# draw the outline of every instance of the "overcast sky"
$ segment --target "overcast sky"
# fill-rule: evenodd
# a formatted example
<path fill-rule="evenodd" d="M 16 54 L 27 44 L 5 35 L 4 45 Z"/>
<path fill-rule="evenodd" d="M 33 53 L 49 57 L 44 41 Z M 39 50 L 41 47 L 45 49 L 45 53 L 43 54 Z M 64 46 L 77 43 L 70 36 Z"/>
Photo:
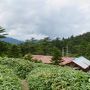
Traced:
<path fill-rule="evenodd" d="M 48 36 L 51 37 L 69 37 L 72 35 L 76 35 L 81 34 L 85 32 L 89 32 L 90 30 L 90 0 L 0 0 L 0 25 L 4 27 L 9 35 L 11 37 L 18 38 L 16 39 L 22 40 L 29 39 L 33 37 L 37 39 L 43 38 Z"/>

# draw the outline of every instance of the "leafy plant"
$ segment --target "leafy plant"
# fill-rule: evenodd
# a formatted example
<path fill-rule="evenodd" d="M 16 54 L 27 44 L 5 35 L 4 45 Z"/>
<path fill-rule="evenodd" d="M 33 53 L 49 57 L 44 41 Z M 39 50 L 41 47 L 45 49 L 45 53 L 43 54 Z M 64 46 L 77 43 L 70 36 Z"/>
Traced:
<path fill-rule="evenodd" d="M 58 67 L 51 66 L 47 67 L 40 67 L 36 69 L 35 69 L 32 71 L 31 72 L 27 77 L 28 82 L 30 87 L 29 86 L 30 90 L 90 90 L 90 84 L 89 79 L 90 81 L 90 76 L 88 74 L 81 71 L 77 71 L 70 69 L 72 68 L 66 67 Z"/>
<path fill-rule="evenodd" d="M 28 60 L 20 59 L 16 58 L 18 59 L 13 58 L 9 58 L 5 57 L 6 58 L 0 58 L 0 64 L 4 65 L 10 68 L 12 68 L 16 75 L 18 75 L 18 77 L 23 79 L 27 77 L 25 76 L 29 74 L 27 73 L 31 73 L 30 72 L 33 68 L 33 63 L 29 62 Z"/>
<path fill-rule="evenodd" d="M 20 81 L 17 76 L 16 76 L 12 70 L 13 69 L 8 69 L 6 66 L 0 65 L 0 90 L 21 90 L 21 86 Z"/>

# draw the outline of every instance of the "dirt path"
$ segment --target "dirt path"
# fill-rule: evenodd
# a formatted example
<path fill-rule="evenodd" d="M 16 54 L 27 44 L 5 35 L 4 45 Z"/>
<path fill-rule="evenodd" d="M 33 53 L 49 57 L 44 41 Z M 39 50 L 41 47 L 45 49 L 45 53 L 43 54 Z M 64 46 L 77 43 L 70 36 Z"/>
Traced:
<path fill-rule="evenodd" d="M 22 80 L 21 82 L 22 86 L 22 90 L 29 90 L 29 88 L 28 84 L 26 80 Z"/>

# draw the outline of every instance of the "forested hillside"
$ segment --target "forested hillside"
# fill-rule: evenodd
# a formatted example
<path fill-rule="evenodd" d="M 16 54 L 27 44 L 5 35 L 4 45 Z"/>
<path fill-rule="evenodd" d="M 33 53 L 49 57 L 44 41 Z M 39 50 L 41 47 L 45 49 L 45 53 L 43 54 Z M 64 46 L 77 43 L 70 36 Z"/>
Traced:
<path fill-rule="evenodd" d="M 17 45 L 8 43 L 1 41 L 0 44 L 0 54 L 1 56 L 16 57 L 21 57 L 29 53 L 34 54 L 48 55 L 52 55 L 56 52 L 59 52 L 60 56 L 62 52 L 62 47 L 66 53 L 66 48 L 68 45 L 69 55 L 72 56 L 80 56 L 82 55 L 89 59 L 90 59 L 90 32 L 88 32 L 83 34 L 75 37 L 73 36 L 69 37 L 71 38 L 66 39 L 62 38 L 64 39 L 55 38 L 57 39 L 52 40 L 49 38 L 47 38 L 39 40 L 32 39 L 30 40 L 26 40 L 26 41 L 22 43 Z"/>
<path fill-rule="evenodd" d="M 20 48 L 21 48 L 22 55 L 24 55 L 28 53 L 37 54 L 50 55 L 54 55 L 52 54 L 58 50 L 60 53 L 61 55 L 62 49 L 63 47 L 66 53 L 66 47 L 68 46 L 69 51 L 69 55 L 72 56 L 80 56 L 82 55 L 90 59 L 90 32 L 88 32 L 81 35 L 75 37 L 73 36 L 69 37 L 71 38 L 65 39 L 63 38 L 62 40 L 58 38 L 57 38 L 53 40 L 49 39 L 51 38 L 46 38 L 41 40 L 37 40 L 31 39 L 33 40 L 28 40 L 24 43 L 20 44 Z"/>

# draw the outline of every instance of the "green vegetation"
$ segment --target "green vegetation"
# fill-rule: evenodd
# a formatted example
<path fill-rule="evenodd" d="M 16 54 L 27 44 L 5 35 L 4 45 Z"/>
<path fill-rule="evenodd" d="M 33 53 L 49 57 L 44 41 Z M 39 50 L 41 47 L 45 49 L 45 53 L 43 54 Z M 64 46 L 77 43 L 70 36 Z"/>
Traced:
<path fill-rule="evenodd" d="M 18 78 L 14 73 L 12 70 L 13 69 L 7 69 L 9 68 L 2 65 L 0 65 L 0 90 L 21 90 L 21 86 L 20 79 L 18 79 Z"/>
<path fill-rule="evenodd" d="M 4 42 L 0 41 L 0 56 L 5 56 L 9 57 L 18 58 L 22 57 L 28 54 L 29 53 L 37 55 L 37 54 L 44 55 L 50 55 L 55 56 L 56 50 L 60 51 L 59 52 L 59 56 L 61 57 L 61 55 L 62 49 L 63 47 L 66 52 L 66 47 L 68 44 L 69 51 L 69 55 L 72 56 L 84 56 L 89 59 L 90 59 L 90 32 L 89 32 L 87 33 L 86 33 L 82 35 L 76 36 L 77 37 L 71 36 L 70 38 L 64 39 L 65 38 L 61 39 L 57 38 L 53 40 L 52 40 L 49 38 L 47 38 L 39 40 L 32 39 L 30 40 L 26 40 L 26 41 L 22 43 L 17 45 L 11 44 Z"/>
<path fill-rule="evenodd" d="M 15 74 L 19 76 L 18 77 L 23 79 L 27 77 L 25 76 L 29 74 L 28 73 L 33 69 L 33 64 L 27 60 L 21 59 L 8 58 L 4 57 L 6 58 L 0 58 L 0 64 L 4 65 L 10 68 L 12 68 Z"/>
<path fill-rule="evenodd" d="M 4 28 L 0 26 L 0 39 L 3 38 L 5 38 L 5 35 L 8 35 L 6 34 L 5 33 L 5 29 Z"/>
<path fill-rule="evenodd" d="M 33 54 L 29 53 L 25 55 L 24 58 L 25 59 L 31 61 L 32 61 L 32 55 Z"/>
<path fill-rule="evenodd" d="M 90 32 L 86 32 L 88 33 L 84 33 L 83 35 L 75 36 L 77 37 L 72 36 L 69 38 L 66 39 L 62 38 L 64 39 L 57 38 L 53 40 L 52 40 L 48 37 L 40 40 L 36 40 L 33 38 L 30 40 L 26 40 L 26 41 L 22 43 L 17 45 L 11 44 L 1 41 L 0 42 L 0 56 L 4 56 L 2 57 L 6 56 L 9 57 L 18 58 L 22 57 L 28 54 L 29 53 L 33 54 L 31 55 L 35 54 L 38 55 L 36 54 L 47 55 L 51 55 L 55 57 L 56 58 L 55 52 L 56 54 L 57 50 L 59 51 L 59 55 L 61 58 L 61 52 L 63 47 L 66 51 L 66 47 L 68 44 L 69 51 L 69 55 L 72 56 L 80 56 L 82 55 L 89 59 L 90 59 Z M 0 39 L 5 38 L 6 33 L 5 35 L 4 32 L 5 34 L 5 28 L 4 30 L 1 26 L 0 28 Z M 53 63 L 55 64 L 57 62 L 57 58 L 56 60 L 55 58 L 56 62 Z"/>
<path fill-rule="evenodd" d="M 61 58 L 62 57 L 61 54 L 60 50 L 56 48 L 54 48 L 54 51 L 52 61 L 51 59 L 52 64 L 57 65 L 59 65 Z"/>
<path fill-rule="evenodd" d="M 28 82 L 30 87 L 29 86 L 30 90 L 90 90 L 90 83 L 89 79 L 90 81 L 90 76 L 87 74 L 81 71 L 77 71 L 70 69 L 72 68 L 66 67 L 67 68 L 63 67 L 58 67 L 51 66 L 47 67 L 43 67 L 42 69 L 42 67 L 35 69 L 32 71 L 31 72 L 27 77 Z"/>
<path fill-rule="evenodd" d="M 20 47 L 16 45 L 12 45 L 10 49 L 9 48 L 9 53 L 8 57 L 12 57 L 16 58 L 21 57 L 21 51 Z"/>
<path fill-rule="evenodd" d="M 31 62 L 28 60 L 21 59 L 17 58 L 18 59 L 12 58 L 8 58 L 4 57 L 6 58 L 0 58 L 0 89 L 2 90 L 22 90 L 21 88 L 20 79 L 26 79 L 28 81 L 29 87 L 30 90 L 90 90 L 90 75 L 87 73 L 82 72 L 84 71 L 78 71 L 71 69 L 73 68 L 67 67 L 63 67 L 54 65 L 50 65 L 39 63 L 35 63 Z M 2 89 L 1 88 L 2 86 Z"/>

